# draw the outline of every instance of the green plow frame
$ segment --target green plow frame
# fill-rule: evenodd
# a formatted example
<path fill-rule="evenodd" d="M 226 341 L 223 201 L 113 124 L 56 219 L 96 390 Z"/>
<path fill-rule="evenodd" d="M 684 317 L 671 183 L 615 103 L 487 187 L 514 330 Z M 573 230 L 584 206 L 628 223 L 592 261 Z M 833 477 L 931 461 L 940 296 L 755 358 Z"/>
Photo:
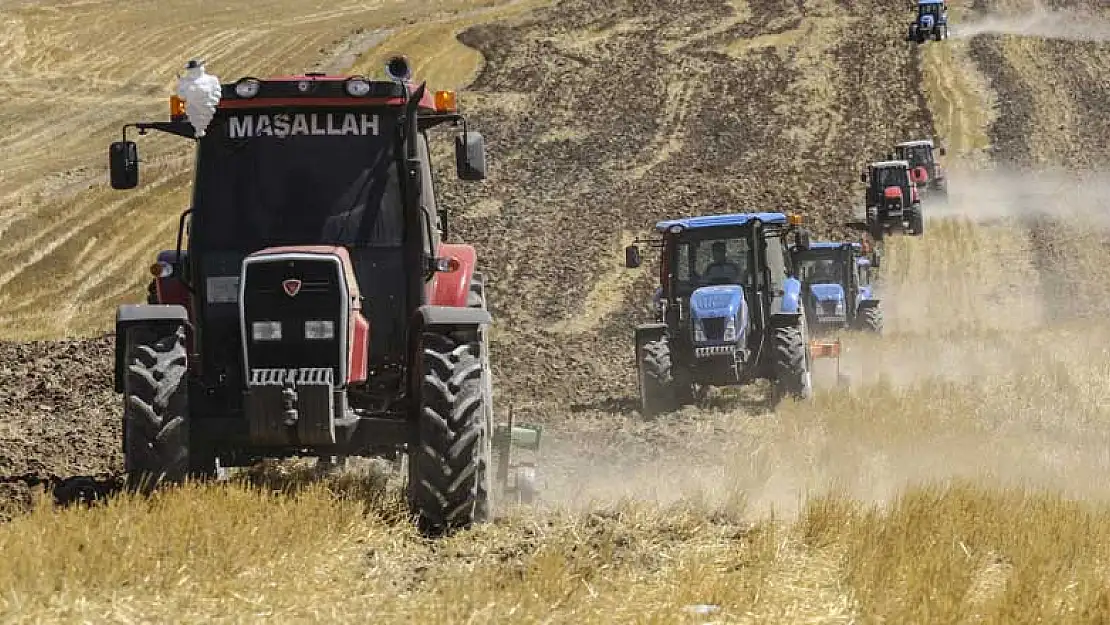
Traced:
<path fill-rule="evenodd" d="M 536 471 L 536 464 L 543 428 L 539 425 L 514 422 L 513 411 L 510 406 L 508 422 L 496 425 L 493 437 L 493 450 L 496 457 L 495 464 L 497 468 L 496 479 L 502 495 L 523 504 L 533 504 L 538 493 L 538 483 Z M 525 459 L 519 461 L 516 457 L 519 452 L 525 452 Z"/>

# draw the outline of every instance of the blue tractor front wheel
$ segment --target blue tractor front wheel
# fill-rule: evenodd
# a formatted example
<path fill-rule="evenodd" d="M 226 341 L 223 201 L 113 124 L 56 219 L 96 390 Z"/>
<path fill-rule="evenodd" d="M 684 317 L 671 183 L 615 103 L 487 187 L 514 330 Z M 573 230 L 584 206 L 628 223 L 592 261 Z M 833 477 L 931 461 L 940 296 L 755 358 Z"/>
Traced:
<path fill-rule="evenodd" d="M 638 366 L 641 401 L 641 413 L 645 416 L 652 416 L 676 410 L 682 406 L 694 402 L 693 387 L 689 380 L 689 376 L 680 371 L 676 374 L 674 370 L 669 343 L 665 337 L 658 340 L 644 343 L 640 350 Z"/>

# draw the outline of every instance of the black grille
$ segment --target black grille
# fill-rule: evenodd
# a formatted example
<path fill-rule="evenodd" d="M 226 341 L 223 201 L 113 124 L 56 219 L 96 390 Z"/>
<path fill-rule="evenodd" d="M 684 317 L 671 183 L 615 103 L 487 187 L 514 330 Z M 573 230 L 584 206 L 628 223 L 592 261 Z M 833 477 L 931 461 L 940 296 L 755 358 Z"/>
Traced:
<path fill-rule="evenodd" d="M 714 318 L 702 318 L 702 325 L 706 336 L 706 340 L 719 340 L 723 339 L 724 331 L 726 322 L 726 318 L 722 317 Z"/>
<path fill-rule="evenodd" d="M 338 264 L 332 260 L 307 260 L 276 257 L 271 261 L 256 261 L 246 266 L 244 294 L 245 339 L 247 343 L 248 365 L 250 369 L 320 367 L 334 368 L 338 375 L 339 366 L 345 356 L 340 349 L 345 330 L 339 323 L 344 304 Z M 334 325 L 334 337 L 329 340 L 305 340 L 303 323 L 308 320 L 331 320 Z M 253 341 L 252 324 L 256 321 L 279 321 L 282 325 L 282 339 L 274 341 Z M 301 280 L 300 290 L 293 296 L 288 295 L 283 287 L 284 282 L 290 279 Z"/>
<path fill-rule="evenodd" d="M 827 316 L 831 316 L 836 314 L 837 301 L 820 301 L 820 307 L 821 313 Z"/>

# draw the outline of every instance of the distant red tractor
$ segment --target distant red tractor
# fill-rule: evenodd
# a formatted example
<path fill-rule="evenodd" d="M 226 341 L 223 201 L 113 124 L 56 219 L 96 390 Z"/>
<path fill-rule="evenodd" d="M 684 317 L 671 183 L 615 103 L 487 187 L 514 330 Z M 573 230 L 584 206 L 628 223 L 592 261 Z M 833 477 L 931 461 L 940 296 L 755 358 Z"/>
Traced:
<path fill-rule="evenodd" d="M 472 245 L 446 242 L 446 212 L 437 204 L 428 148 L 428 130 L 444 124 L 463 126 L 455 141 L 456 172 L 463 181 L 485 179 L 485 143 L 457 111 L 454 91 L 431 92 L 411 81 L 408 62 L 398 56 L 387 64 L 388 80 L 310 74 L 261 80 L 250 77 L 225 85 L 202 71 L 186 97 L 171 98 L 171 120 L 129 124 L 110 150 L 112 188 L 129 189 L 138 185 L 138 153 L 126 129 L 156 130 L 196 140 L 196 155 L 192 205 L 180 218 L 176 249 L 159 253 L 149 303 L 118 308 L 115 386 L 125 396 L 124 457 L 130 476 L 156 482 L 213 474 L 218 466 L 243 466 L 263 458 L 379 456 L 408 460 L 408 503 L 424 529 L 439 531 L 485 521 L 491 516 L 494 446 L 506 464 L 510 442 L 538 446 L 538 428 L 494 426 L 485 283 Z M 532 484 L 517 484 L 519 492 L 531 493 Z"/>
<path fill-rule="evenodd" d="M 887 232 L 909 232 L 916 236 L 922 236 L 924 228 L 924 217 L 918 188 L 912 181 L 909 162 L 902 160 L 891 160 L 870 163 L 867 171 L 861 174 L 860 180 L 868 185 L 865 191 L 865 221 L 861 228 L 867 230 L 875 241 L 881 241 Z"/>

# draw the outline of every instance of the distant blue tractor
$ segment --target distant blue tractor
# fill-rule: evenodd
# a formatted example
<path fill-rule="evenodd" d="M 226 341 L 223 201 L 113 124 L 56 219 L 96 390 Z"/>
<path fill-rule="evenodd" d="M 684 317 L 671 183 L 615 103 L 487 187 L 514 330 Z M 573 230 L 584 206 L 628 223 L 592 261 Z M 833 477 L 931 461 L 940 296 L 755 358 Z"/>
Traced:
<path fill-rule="evenodd" d="M 917 16 L 914 22 L 910 25 L 907 40 L 923 43 L 930 38 L 937 42 L 948 38 L 948 28 L 947 7 L 944 0 L 918 0 L 917 11 Z"/>
<path fill-rule="evenodd" d="M 803 302 L 812 336 L 821 336 L 844 329 L 856 330 L 881 334 L 883 326 L 883 312 L 872 285 L 872 258 L 861 243 L 843 242 L 814 242 L 806 249 L 793 249 L 793 265 L 802 284 Z"/>
<path fill-rule="evenodd" d="M 759 378 L 772 380 L 776 401 L 787 396 L 808 398 L 813 394 L 806 314 L 801 302 L 801 283 L 794 276 L 790 248 L 807 249 L 809 234 L 783 213 L 766 212 L 707 216 L 658 222 L 654 227 L 660 238 L 641 241 L 661 250 L 660 287 L 655 294 L 655 322 L 638 326 L 635 331 L 636 356 L 643 415 L 653 415 L 695 402 L 696 395 L 711 386 L 734 386 Z M 626 248 L 626 267 L 635 268 L 642 264 L 639 248 L 634 244 Z"/>

